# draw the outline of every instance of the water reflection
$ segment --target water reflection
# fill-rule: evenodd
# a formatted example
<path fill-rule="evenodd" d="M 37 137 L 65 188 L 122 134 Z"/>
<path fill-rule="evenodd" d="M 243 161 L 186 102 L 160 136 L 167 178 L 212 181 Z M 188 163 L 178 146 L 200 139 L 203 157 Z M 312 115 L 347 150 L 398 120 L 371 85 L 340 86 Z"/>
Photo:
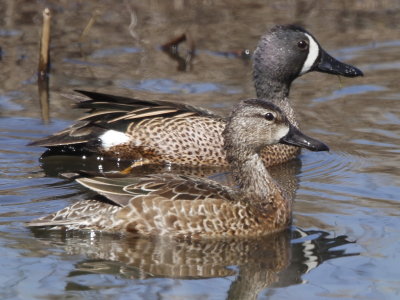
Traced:
<path fill-rule="evenodd" d="M 67 184 L 58 178 L 59 172 L 91 169 L 89 160 L 43 159 L 44 173 L 36 161 L 44 149 L 24 147 L 30 141 L 64 129 L 75 119 L 82 116 L 82 111 L 69 109 L 70 105 L 59 93 L 71 93 L 75 89 L 93 90 L 148 99 L 183 100 L 202 107 L 222 109 L 226 114 L 234 102 L 254 95 L 249 66 L 230 52 L 235 49 L 253 48 L 262 32 L 275 24 L 300 23 L 314 33 L 332 54 L 361 68 L 366 76 L 353 82 L 309 73 L 297 80 L 290 95 L 304 130 L 317 135 L 331 146 L 331 154 L 303 153 L 300 174 L 294 168 L 289 170 L 300 183 L 294 209 L 294 223 L 301 228 L 321 230 L 302 238 L 292 237 L 285 255 L 290 255 L 288 266 L 278 273 L 279 279 L 269 286 L 288 286 L 281 289 L 270 288 L 259 294 L 259 299 L 397 299 L 399 288 L 399 175 L 400 114 L 399 97 L 400 42 L 398 24 L 400 9 L 399 0 L 301 1 L 278 0 L 274 1 L 122 1 L 20 1 L 0 1 L 1 26 L 0 31 L 1 49 L 0 142 L 0 192 L 1 204 L 0 244 L 2 273 L 0 298 L 51 299 L 78 298 L 149 299 L 148 292 L 156 298 L 183 299 L 204 299 L 204 290 L 209 299 L 223 299 L 231 281 L 240 287 L 252 275 L 236 265 L 225 267 L 236 275 L 206 280 L 172 280 L 165 278 L 134 280 L 130 273 L 141 270 L 116 260 L 86 257 L 81 263 L 98 268 L 104 266 L 103 273 L 88 269 L 77 263 L 83 257 L 70 255 L 64 250 L 68 244 L 84 244 L 87 251 L 95 252 L 88 238 L 46 237 L 33 238 L 22 222 L 50 213 L 85 197 L 74 182 Z M 42 9 L 49 4 L 56 15 L 52 40 L 53 60 L 50 87 L 52 122 L 46 126 L 41 125 L 36 82 L 38 39 Z M 191 72 L 177 72 L 177 63 L 160 51 L 159 46 L 182 32 L 190 32 L 196 41 L 196 55 Z M 189 95 L 152 91 L 152 80 L 167 79 L 163 91 L 173 91 L 174 84 L 183 91 L 198 91 Z M 345 234 L 358 243 L 335 247 L 336 239 L 327 240 L 326 232 Z M 95 160 L 93 171 L 123 169 L 123 162 L 109 163 Z M 81 44 L 80 37 L 90 17 L 99 8 L 101 13 Z M 212 83 L 216 88 L 201 94 L 198 83 Z M 305 260 L 302 252 L 315 247 L 313 259 Z M 341 249 L 364 252 L 347 259 Z M 136 12 L 137 26 L 131 29 L 131 12 L 128 5 Z M 94 245 L 105 245 L 113 239 L 105 236 L 102 244 L 99 236 Z M 216 171 L 215 179 L 225 180 L 226 176 Z M 129 244 L 114 237 L 114 244 Z M 238 94 L 224 94 L 234 88 Z"/>
<path fill-rule="evenodd" d="M 166 238 L 146 238 L 121 236 L 91 232 L 32 230 L 34 236 L 42 242 L 45 249 L 55 247 L 61 249 L 69 255 L 77 255 L 86 257 L 74 265 L 74 269 L 70 271 L 68 277 L 74 279 L 65 286 L 67 290 L 81 289 L 90 290 L 91 286 L 85 286 L 79 282 L 79 277 L 91 274 L 112 274 L 128 279 L 170 278 L 181 279 L 201 279 L 223 277 L 233 277 L 228 293 L 228 299 L 256 299 L 261 290 L 271 286 L 282 287 L 303 283 L 302 275 L 312 270 L 327 260 L 341 257 L 358 255 L 358 253 L 346 253 L 342 246 L 352 243 L 346 236 L 330 237 L 329 233 L 322 231 L 305 231 L 298 228 L 294 228 L 277 234 L 256 239 L 210 240 L 188 241 L 173 240 Z"/>
<path fill-rule="evenodd" d="M 41 158 L 41 167 L 46 175 L 50 177 L 61 176 L 65 178 L 73 178 L 80 172 L 90 176 L 120 177 L 125 176 L 117 173 L 130 166 L 130 162 L 122 160 L 107 158 L 95 155 L 82 156 L 78 153 L 76 156 L 66 155 L 48 155 L 50 156 L 43 155 Z M 130 177 L 141 177 L 148 174 L 165 173 L 170 172 L 176 174 L 204 177 L 208 177 L 211 179 L 226 185 L 233 186 L 234 182 L 228 169 L 223 167 L 188 167 L 176 165 L 145 165 L 134 168 Z M 299 182 L 298 176 L 302 166 L 300 158 L 296 158 L 288 162 L 268 168 L 271 175 L 277 182 L 290 200 L 294 201 Z"/>

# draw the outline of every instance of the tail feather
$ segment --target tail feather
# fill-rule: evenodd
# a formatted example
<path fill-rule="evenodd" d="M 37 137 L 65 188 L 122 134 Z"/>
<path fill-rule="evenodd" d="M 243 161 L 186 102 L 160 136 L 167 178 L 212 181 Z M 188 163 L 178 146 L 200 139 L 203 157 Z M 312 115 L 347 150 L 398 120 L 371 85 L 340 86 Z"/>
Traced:
<path fill-rule="evenodd" d="M 87 124 L 83 124 L 80 127 L 79 124 L 76 124 L 62 131 L 46 137 L 30 142 L 27 146 L 33 146 L 46 147 L 48 148 L 62 146 L 74 145 L 85 144 L 97 139 L 98 137 L 106 131 L 106 129 L 99 127 L 95 125 L 87 126 Z"/>
<path fill-rule="evenodd" d="M 82 200 L 57 212 L 26 223 L 26 226 L 31 227 L 51 227 L 71 229 L 81 229 L 83 228 L 97 230 L 101 230 L 105 228 L 112 228 L 113 224 L 112 217 L 113 213 L 120 209 L 120 207 L 104 202 L 96 200 Z"/>
<path fill-rule="evenodd" d="M 77 225 L 79 224 L 77 220 L 74 221 L 70 220 L 49 220 L 41 219 L 41 218 L 26 223 L 26 226 L 29 227 L 63 227 L 73 225 Z"/>
<path fill-rule="evenodd" d="M 53 135 L 36 140 L 27 144 L 28 146 L 49 147 L 54 147 L 67 145 L 76 144 L 81 144 L 86 143 L 90 140 L 88 136 L 84 137 L 73 137 L 68 134 L 69 133 L 63 133 L 65 134 L 57 135 Z"/>

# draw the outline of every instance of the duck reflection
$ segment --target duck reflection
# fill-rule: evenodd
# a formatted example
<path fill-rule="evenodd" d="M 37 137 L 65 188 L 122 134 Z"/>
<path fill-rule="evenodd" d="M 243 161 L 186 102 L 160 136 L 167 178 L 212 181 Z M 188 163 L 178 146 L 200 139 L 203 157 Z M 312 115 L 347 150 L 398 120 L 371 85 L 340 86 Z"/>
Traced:
<path fill-rule="evenodd" d="M 345 235 L 331 238 L 327 232 L 319 231 L 305 231 L 298 228 L 294 228 L 277 234 L 255 239 L 217 239 L 189 241 L 164 238 L 131 237 L 80 231 L 49 231 L 37 229 L 33 230 L 36 237 L 53 245 L 58 244 L 70 255 L 81 255 L 86 258 L 75 265 L 75 270 L 70 272 L 69 277 L 75 277 L 91 274 L 112 274 L 131 279 L 165 278 L 184 279 L 201 279 L 233 276 L 233 280 L 228 292 L 228 299 L 256 299 L 258 294 L 264 289 L 271 286 L 287 286 L 302 283 L 302 275 L 317 267 L 325 261 L 335 258 L 357 255 L 359 253 L 347 253 L 343 247 L 339 249 L 334 248 L 352 243 Z"/>
<path fill-rule="evenodd" d="M 119 177 L 141 177 L 150 174 L 172 173 L 190 176 L 207 177 L 223 184 L 230 186 L 234 185 L 234 181 L 226 167 L 188 167 L 176 165 L 147 165 L 135 167 L 130 175 L 124 175 L 119 172 L 128 167 L 131 163 L 127 161 L 121 161 L 110 159 L 101 159 L 94 156 L 89 156 L 84 158 L 81 156 L 45 156 L 40 159 L 42 169 L 47 177 L 55 177 L 61 174 L 65 177 L 72 178 L 80 172 L 92 176 Z M 295 194 L 298 187 L 298 175 L 301 170 L 301 161 L 298 157 L 285 163 L 269 167 L 268 170 L 273 178 L 278 182 L 287 195 L 288 199 L 294 200 Z"/>

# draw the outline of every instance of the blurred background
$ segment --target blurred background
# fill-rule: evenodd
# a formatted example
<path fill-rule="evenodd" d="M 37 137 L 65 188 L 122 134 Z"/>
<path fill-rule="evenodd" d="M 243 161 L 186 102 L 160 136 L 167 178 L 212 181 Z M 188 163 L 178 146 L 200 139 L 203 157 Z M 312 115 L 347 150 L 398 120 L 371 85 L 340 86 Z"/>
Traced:
<path fill-rule="evenodd" d="M 400 110 L 399 106 L 400 34 L 400 4 L 399 0 L 307 1 L 215 1 L 211 0 L 141 1 L 1 1 L 0 6 L 0 245 L 1 252 L 0 299 L 83 299 L 268 299 L 397 299 L 400 293 L 399 172 Z M 366 76 L 352 79 L 316 73 L 306 74 L 294 82 L 290 97 L 303 131 L 326 142 L 331 148 L 330 153 L 312 153 L 304 151 L 298 160 L 282 166 L 276 171 L 293 182 L 291 194 L 295 195 L 294 226 L 291 231 L 267 240 L 192 244 L 127 238 L 97 234 L 33 232 L 24 227 L 24 222 L 62 208 L 89 195 L 78 185 L 60 178 L 57 173 L 69 168 L 86 168 L 90 162 L 57 158 L 47 162 L 39 158 L 44 149 L 25 147 L 28 142 L 60 130 L 73 123 L 84 112 L 71 109 L 71 102 L 61 95 L 79 89 L 149 99 L 182 101 L 226 114 L 238 100 L 255 96 L 251 75 L 251 61 L 246 53 L 253 51 L 261 35 L 275 24 L 300 24 L 314 35 L 324 49 L 337 58 L 360 68 Z M 43 121 L 37 83 L 38 54 L 43 11 L 46 6 L 51 10 L 51 64 L 49 82 L 49 123 Z M 187 40 L 179 45 L 179 59 L 161 50 L 162 45 L 184 34 Z"/>
<path fill-rule="evenodd" d="M 52 15 L 51 30 L 51 75 L 50 84 L 52 117 L 71 118 L 70 113 L 74 113 L 74 117 L 82 113 L 65 110 L 66 105 L 57 94 L 61 92 L 70 92 L 74 89 L 99 90 L 128 95 L 135 90 L 135 95 L 148 94 L 164 94 L 161 98 L 182 100 L 181 94 L 191 94 L 189 101 L 213 106 L 221 102 L 235 100 L 254 95 L 249 67 L 244 67 L 243 61 L 227 54 L 246 49 L 253 50 L 260 36 L 275 24 L 295 23 L 303 26 L 315 35 L 325 49 L 333 51 L 336 56 L 360 66 L 362 56 L 369 56 L 368 63 L 392 63 L 385 53 L 373 54 L 376 43 L 390 41 L 398 35 L 398 14 L 400 7 L 399 1 L 271 1 L 267 3 L 260 1 L 180 1 L 1 1 L 1 34 L 2 62 L 1 83 L 2 95 L 7 95 L 20 106 L 21 115 L 38 116 L 37 95 L 35 83 L 38 60 L 38 52 L 43 8 L 49 7 Z M 188 72 L 177 72 L 178 63 L 160 52 L 160 46 L 181 34 L 190 35 L 197 53 Z M 300 79 L 314 82 L 310 87 L 320 86 L 319 77 L 322 82 L 331 81 L 332 89 L 340 85 L 338 80 L 318 74 L 310 74 Z M 292 98 L 296 99 L 298 89 L 293 88 Z M 361 53 L 357 50 L 361 47 L 365 50 Z M 19 96 L 11 95 L 18 90 Z"/>

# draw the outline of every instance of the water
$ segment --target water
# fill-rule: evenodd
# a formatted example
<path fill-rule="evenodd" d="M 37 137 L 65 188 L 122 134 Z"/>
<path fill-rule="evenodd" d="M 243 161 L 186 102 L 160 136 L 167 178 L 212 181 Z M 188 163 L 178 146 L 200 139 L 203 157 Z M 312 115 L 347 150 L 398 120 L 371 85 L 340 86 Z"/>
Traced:
<path fill-rule="evenodd" d="M 263 1 L 247 3 L 219 1 L 127 1 L 117 4 L 112 1 L 83 2 L 79 1 L 18 1 L 0 2 L 1 89 L 0 96 L 0 266 L 0 298 L 5 299 L 345 299 L 396 299 L 400 298 L 399 164 L 400 118 L 398 77 L 400 66 L 398 23 L 400 8 L 397 1 L 364 1 L 296 2 L 280 0 L 267 4 Z M 23 223 L 89 197 L 84 188 L 60 177 L 58 173 L 78 169 L 103 170 L 122 169 L 126 163 L 64 157 L 39 160 L 43 149 L 26 147 L 29 141 L 65 128 L 83 112 L 69 109 L 71 103 L 60 95 L 81 89 L 154 99 L 185 101 L 224 113 L 239 99 L 254 96 L 249 63 L 232 54 L 254 46 L 265 28 L 284 23 L 301 23 L 314 34 L 329 53 L 361 68 L 365 74 L 364 78 L 347 79 L 318 74 L 308 74 L 295 81 L 291 95 L 303 131 L 326 142 L 332 148 L 328 154 L 304 151 L 298 160 L 274 169 L 275 176 L 283 178 L 289 191 L 296 199 L 291 230 L 272 237 L 239 241 L 187 242 L 127 237 L 95 233 L 65 233 L 26 229 Z M 50 82 L 51 124 L 41 122 L 36 79 L 38 34 L 41 12 L 46 5 L 54 12 L 52 34 L 52 69 Z M 190 33 L 196 45 L 197 54 L 188 72 L 178 71 L 178 64 L 159 49 L 161 44 L 183 32 Z M 94 25 L 79 39 L 93 12 L 97 16 Z M 212 177 L 224 181 L 225 174 Z"/>

